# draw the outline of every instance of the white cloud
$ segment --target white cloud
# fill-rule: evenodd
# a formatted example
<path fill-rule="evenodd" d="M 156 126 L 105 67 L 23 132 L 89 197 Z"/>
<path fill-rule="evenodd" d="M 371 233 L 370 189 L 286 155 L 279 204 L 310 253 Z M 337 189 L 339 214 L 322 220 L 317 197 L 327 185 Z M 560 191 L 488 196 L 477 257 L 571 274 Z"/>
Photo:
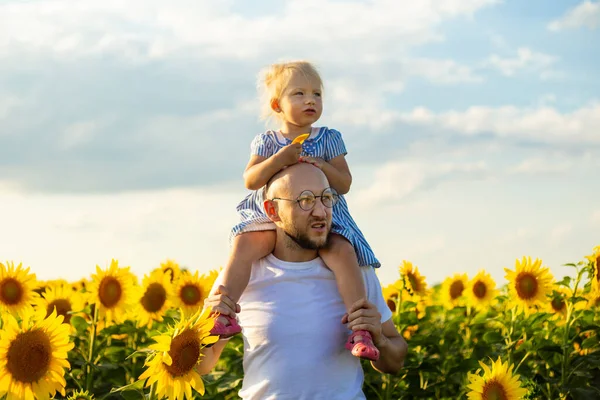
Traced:
<path fill-rule="evenodd" d="M 408 69 L 410 74 L 416 76 L 421 76 L 426 78 L 431 82 L 443 84 L 468 83 L 475 83 L 482 82 L 483 78 L 474 74 L 473 69 L 465 65 L 461 65 L 452 60 L 444 60 L 417 58 L 408 61 Z"/>
<path fill-rule="evenodd" d="M 522 47 L 518 49 L 515 57 L 504 57 L 494 54 L 489 57 L 484 64 L 485 65 L 498 70 L 502 74 L 506 76 L 512 76 L 521 71 L 540 72 L 547 72 L 547 68 L 556 62 L 557 58 L 540 52 L 536 52 L 526 47 Z"/>
<path fill-rule="evenodd" d="M 534 175 L 545 174 L 552 174 L 561 173 L 567 171 L 573 167 L 575 162 L 574 160 L 560 160 L 544 158 L 538 158 L 529 158 L 521 162 L 513 167 L 509 168 L 509 172 L 515 174 L 530 174 Z"/>
<path fill-rule="evenodd" d="M 72 280 L 91 274 L 97 264 L 102 267 L 114 257 L 118 259 L 125 265 L 131 265 L 134 272 L 140 276 L 167 258 L 172 258 L 194 269 L 205 271 L 221 266 L 226 261 L 229 250 L 227 240 L 230 227 L 236 223 L 235 206 L 244 194 L 243 189 L 227 187 L 214 187 L 201 190 L 188 189 L 83 196 L 59 195 L 24 196 L 16 194 L 0 194 L 0 219 L 4 226 L 11 228 L 0 230 L 0 241 L 2 245 L 2 259 L 21 262 L 30 267 L 42 280 L 60 276 Z"/>
<path fill-rule="evenodd" d="M 586 0 L 568 11 L 560 18 L 551 22 L 548 26 L 548 29 L 552 31 L 558 31 L 583 27 L 586 27 L 590 29 L 597 29 L 600 25 L 600 2 L 594 2 Z"/>
<path fill-rule="evenodd" d="M 550 233 L 550 237 L 551 241 L 556 242 L 561 241 L 573 231 L 573 225 L 569 223 L 565 223 L 565 224 L 558 225 L 553 228 Z"/>
<path fill-rule="evenodd" d="M 467 162 L 458 163 L 454 162 L 435 163 L 420 161 L 414 161 L 396 162 L 392 161 L 382 165 L 374 172 L 374 176 L 370 185 L 353 195 L 358 205 L 369 205 L 388 202 L 400 202 L 420 190 L 432 188 L 449 179 L 479 179 L 486 176 L 488 169 L 483 161 L 471 163 Z"/>
<path fill-rule="evenodd" d="M 373 55 L 384 53 L 392 47 L 395 51 L 442 38 L 436 27 L 442 21 L 462 16 L 470 17 L 479 9 L 497 3 L 497 0 L 485 0 L 422 2 L 380 0 L 366 3 L 344 3 L 335 1 L 297 0 L 286 2 L 282 14 L 257 17 L 245 17 L 237 13 L 232 2 L 188 1 L 167 3 L 158 1 L 134 0 L 123 3 L 113 0 L 93 3 L 68 0 L 43 1 L 0 4 L 0 14 L 5 16 L 0 32 L 0 53 L 23 51 L 49 51 L 57 54 L 78 56 L 110 53 L 119 57 L 135 61 L 165 57 L 174 53 L 184 53 L 188 55 L 251 59 L 268 54 L 288 55 L 293 48 L 295 54 L 324 55 L 323 59 L 340 57 L 345 61 L 349 53 L 366 60 Z M 275 25 L 287 27 L 283 29 L 274 30 Z"/>
<path fill-rule="evenodd" d="M 450 111 L 435 113 L 424 107 L 416 108 L 412 111 L 398 116 L 400 121 L 418 125 L 426 125 L 450 130 L 469 135 L 492 133 L 502 137 L 534 138 L 543 142 L 600 143 L 597 127 L 600 126 L 600 103 L 593 103 L 568 113 L 562 113 L 553 107 L 521 108 L 513 106 L 492 107 L 482 106 L 473 106 L 463 111 Z"/>

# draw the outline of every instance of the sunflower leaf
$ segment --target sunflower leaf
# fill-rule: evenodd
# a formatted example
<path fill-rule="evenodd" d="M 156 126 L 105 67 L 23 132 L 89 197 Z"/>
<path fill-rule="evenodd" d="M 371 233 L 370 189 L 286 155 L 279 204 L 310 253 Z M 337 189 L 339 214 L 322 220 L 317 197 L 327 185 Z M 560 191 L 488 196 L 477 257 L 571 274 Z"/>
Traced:
<path fill-rule="evenodd" d="M 117 388 L 115 388 L 111 389 L 110 393 L 120 392 L 129 391 L 142 391 L 144 386 L 144 380 L 139 380 L 131 384 Z"/>

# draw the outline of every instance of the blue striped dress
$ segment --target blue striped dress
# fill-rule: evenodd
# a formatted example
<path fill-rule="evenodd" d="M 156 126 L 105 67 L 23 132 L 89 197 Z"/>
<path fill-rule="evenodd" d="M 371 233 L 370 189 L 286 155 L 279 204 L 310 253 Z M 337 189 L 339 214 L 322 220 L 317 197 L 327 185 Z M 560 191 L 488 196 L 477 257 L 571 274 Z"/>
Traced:
<path fill-rule="evenodd" d="M 334 206 L 332 216 L 332 231 L 345 237 L 354 247 L 360 266 L 372 266 L 377 269 L 381 265 L 367 241 L 350 214 L 347 203 L 343 195 L 339 195 L 339 202 Z M 264 201 L 263 190 L 259 189 L 251 192 L 236 206 L 240 222 L 232 228 L 230 235 L 230 242 L 236 236 L 242 233 L 251 231 L 274 230 L 275 226 L 264 212 L 263 205 Z M 303 144 L 302 156 L 318 157 L 328 161 L 340 155 L 346 155 L 347 151 L 340 132 L 326 127 L 312 128 L 310 136 Z M 276 131 L 267 131 L 256 136 L 253 140 L 251 146 L 251 154 L 269 158 L 279 151 L 283 147 L 292 142 Z"/>

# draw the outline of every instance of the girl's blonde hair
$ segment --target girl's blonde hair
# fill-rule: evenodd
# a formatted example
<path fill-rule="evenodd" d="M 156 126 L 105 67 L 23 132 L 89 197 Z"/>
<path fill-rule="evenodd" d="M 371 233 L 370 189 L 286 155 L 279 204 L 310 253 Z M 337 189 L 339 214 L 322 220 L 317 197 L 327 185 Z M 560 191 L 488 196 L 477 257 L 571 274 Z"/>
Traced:
<path fill-rule="evenodd" d="M 313 79 L 317 81 L 322 91 L 323 84 L 320 76 L 315 66 L 309 62 L 305 61 L 294 61 L 290 62 L 280 63 L 273 64 L 262 70 L 259 76 L 258 88 L 262 106 L 261 113 L 261 119 L 268 123 L 273 118 L 278 120 L 282 118 L 281 114 L 272 110 L 271 106 L 272 100 L 279 100 L 294 73 L 300 73 L 308 79 Z"/>

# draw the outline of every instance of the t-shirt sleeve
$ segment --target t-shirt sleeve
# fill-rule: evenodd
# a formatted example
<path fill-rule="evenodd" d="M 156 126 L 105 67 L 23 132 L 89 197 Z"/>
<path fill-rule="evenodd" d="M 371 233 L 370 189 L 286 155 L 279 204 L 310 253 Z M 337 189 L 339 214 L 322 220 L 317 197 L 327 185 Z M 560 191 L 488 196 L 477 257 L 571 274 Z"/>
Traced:
<path fill-rule="evenodd" d="M 251 155 L 258 155 L 267 158 L 271 157 L 274 153 L 274 144 L 271 137 L 265 133 L 261 133 L 254 138 L 251 144 Z"/>
<path fill-rule="evenodd" d="M 328 136 L 325 141 L 326 145 L 324 155 L 325 160 L 328 161 L 340 155 L 346 155 L 347 151 L 341 133 L 338 131 L 333 129 L 329 129 Z"/>
<path fill-rule="evenodd" d="M 382 323 L 392 318 L 392 312 L 388 306 L 383 296 L 381 285 L 374 268 L 370 266 L 365 267 L 361 267 L 369 301 L 375 305 L 381 315 L 381 321 Z"/>

